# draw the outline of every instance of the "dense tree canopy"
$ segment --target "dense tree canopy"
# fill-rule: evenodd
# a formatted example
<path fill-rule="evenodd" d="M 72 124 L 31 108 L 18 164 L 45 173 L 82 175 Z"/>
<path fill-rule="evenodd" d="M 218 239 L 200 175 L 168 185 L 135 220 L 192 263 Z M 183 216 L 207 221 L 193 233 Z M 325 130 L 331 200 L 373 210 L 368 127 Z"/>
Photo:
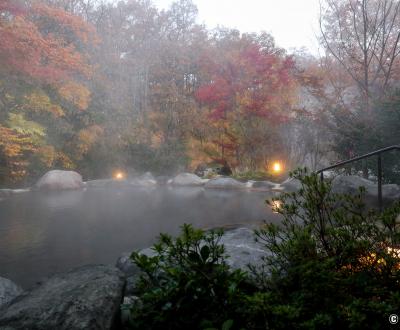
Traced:
<path fill-rule="evenodd" d="M 115 167 L 133 171 L 151 171 L 171 174 L 179 170 L 192 170 L 199 164 L 215 161 L 230 165 L 235 172 L 265 171 L 271 162 L 278 159 L 285 162 L 287 170 L 301 164 L 315 168 L 326 162 L 368 150 L 368 143 L 360 149 L 355 141 L 366 141 L 370 134 L 371 120 L 381 118 L 374 103 L 385 102 L 397 85 L 399 75 L 398 48 L 398 1 L 378 0 L 323 1 L 321 20 L 321 44 L 327 52 L 320 60 L 300 51 L 290 54 L 275 45 L 273 37 L 267 33 L 244 33 L 226 28 L 208 30 L 197 22 L 197 9 L 191 0 L 177 0 L 166 10 L 159 10 L 148 0 L 129 0 L 114 2 L 99 0 L 22 0 L 16 1 L 0 0 L 0 184 L 27 184 L 49 168 L 76 168 L 87 178 L 109 176 Z M 338 142 L 335 146 L 329 145 L 333 138 Z"/>

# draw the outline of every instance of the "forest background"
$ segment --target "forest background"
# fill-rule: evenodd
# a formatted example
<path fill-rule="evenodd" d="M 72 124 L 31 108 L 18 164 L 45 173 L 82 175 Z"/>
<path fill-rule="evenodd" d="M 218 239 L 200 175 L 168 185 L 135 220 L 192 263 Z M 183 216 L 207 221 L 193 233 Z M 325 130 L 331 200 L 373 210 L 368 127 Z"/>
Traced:
<path fill-rule="evenodd" d="M 105 1 L 96 0 L 0 0 L 0 186 L 27 186 L 50 169 L 76 169 L 87 179 L 109 177 L 116 168 L 132 173 L 149 171 L 161 175 L 193 170 L 200 164 L 214 162 L 228 164 L 235 173 L 252 173 L 267 172 L 273 161 L 283 162 L 287 171 L 301 165 L 314 169 L 333 161 L 346 158 L 400 141 L 400 95 L 398 91 L 400 74 L 400 2 L 396 0 L 323 0 L 321 4 L 319 43 L 323 52 L 318 58 L 302 50 L 290 52 L 276 46 L 273 36 L 267 33 L 242 33 L 236 29 L 220 28 L 211 30 L 197 23 L 198 10 L 191 0 L 177 0 L 166 10 L 159 10 L 148 0 Z M 385 181 L 396 181 L 399 168 L 390 154 L 386 158 Z M 366 166 L 359 163 L 354 170 L 366 170 Z M 374 164 L 370 164 L 370 173 L 374 173 Z"/>

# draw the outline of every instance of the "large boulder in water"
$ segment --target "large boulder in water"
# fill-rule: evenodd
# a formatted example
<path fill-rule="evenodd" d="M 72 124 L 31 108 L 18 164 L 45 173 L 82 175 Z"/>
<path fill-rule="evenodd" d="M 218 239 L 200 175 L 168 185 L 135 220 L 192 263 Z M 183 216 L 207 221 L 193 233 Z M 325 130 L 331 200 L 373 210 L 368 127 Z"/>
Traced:
<path fill-rule="evenodd" d="M 114 327 L 120 309 L 125 281 L 124 276 L 116 267 L 99 265 L 81 267 L 63 274 L 54 276 L 40 286 L 19 296 L 3 309 L 0 309 L 0 329 L 39 329 L 43 330 L 82 329 L 88 330 L 95 329 L 110 329 Z"/>
<path fill-rule="evenodd" d="M 0 277 L 0 308 L 5 305 L 12 301 L 12 300 L 18 296 L 23 293 L 23 291 L 20 287 L 10 280 L 2 277 Z"/>
<path fill-rule="evenodd" d="M 153 175 L 149 172 L 146 172 L 146 173 L 142 175 L 139 177 L 134 178 L 128 182 L 132 185 L 136 186 L 149 187 L 157 185 L 157 182 Z"/>
<path fill-rule="evenodd" d="M 170 182 L 170 184 L 177 186 L 202 186 L 208 181 L 207 179 L 203 179 L 196 175 L 191 173 L 181 173 L 174 177 Z"/>
<path fill-rule="evenodd" d="M 218 178 L 210 179 L 205 185 L 206 188 L 221 189 L 243 189 L 247 188 L 246 183 L 240 182 L 232 178 L 226 177 L 220 177 Z"/>
<path fill-rule="evenodd" d="M 336 177 L 332 182 L 332 188 L 333 192 L 338 193 L 354 194 L 358 192 L 360 186 L 365 188 L 365 193 L 364 200 L 367 206 L 377 208 L 378 206 L 378 188 L 377 184 L 371 181 L 355 175 L 342 175 Z M 382 197 L 384 206 L 388 205 L 397 200 L 400 199 L 400 187 L 395 184 L 386 184 L 382 186 Z"/>
<path fill-rule="evenodd" d="M 74 171 L 53 170 L 48 172 L 43 176 L 39 180 L 34 187 L 41 190 L 60 190 L 81 189 L 84 185 L 82 180 L 82 176 L 78 173 Z"/>

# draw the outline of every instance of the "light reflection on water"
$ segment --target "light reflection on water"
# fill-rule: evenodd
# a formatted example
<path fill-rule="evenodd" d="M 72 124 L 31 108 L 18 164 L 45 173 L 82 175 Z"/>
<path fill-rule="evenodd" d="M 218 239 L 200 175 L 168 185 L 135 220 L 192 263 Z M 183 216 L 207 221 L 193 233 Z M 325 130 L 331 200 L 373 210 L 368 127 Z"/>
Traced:
<path fill-rule="evenodd" d="M 273 218 L 271 211 L 266 208 L 264 201 L 269 197 L 268 193 L 240 191 L 206 190 L 202 188 L 173 188 L 169 187 L 137 188 L 122 187 L 92 188 L 82 191 L 70 191 L 46 193 L 34 192 L 19 195 L 0 201 L 0 275 L 13 280 L 26 288 L 54 272 L 63 271 L 80 265 L 92 263 L 114 263 L 121 253 L 143 248 L 152 244 L 159 232 L 167 232 L 173 235 L 179 233 L 179 226 L 185 223 L 191 223 L 198 227 L 209 228 L 227 225 L 244 224 L 253 224 Z"/>

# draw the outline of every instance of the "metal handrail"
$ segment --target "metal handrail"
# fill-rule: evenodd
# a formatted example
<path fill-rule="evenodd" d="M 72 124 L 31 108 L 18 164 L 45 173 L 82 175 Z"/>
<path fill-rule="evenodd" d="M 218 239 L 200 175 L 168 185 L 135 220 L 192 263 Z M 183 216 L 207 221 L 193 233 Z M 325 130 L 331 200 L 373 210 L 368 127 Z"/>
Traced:
<path fill-rule="evenodd" d="M 378 200 L 379 210 L 382 211 L 383 202 L 382 199 L 382 159 L 381 154 L 390 151 L 395 150 L 400 151 L 400 145 L 394 145 L 388 147 L 377 150 L 360 156 L 349 159 L 321 169 L 315 172 L 318 174 L 320 174 L 322 182 L 324 178 L 323 172 L 332 169 L 360 160 L 368 158 L 372 156 L 377 156 L 378 173 Z"/>

